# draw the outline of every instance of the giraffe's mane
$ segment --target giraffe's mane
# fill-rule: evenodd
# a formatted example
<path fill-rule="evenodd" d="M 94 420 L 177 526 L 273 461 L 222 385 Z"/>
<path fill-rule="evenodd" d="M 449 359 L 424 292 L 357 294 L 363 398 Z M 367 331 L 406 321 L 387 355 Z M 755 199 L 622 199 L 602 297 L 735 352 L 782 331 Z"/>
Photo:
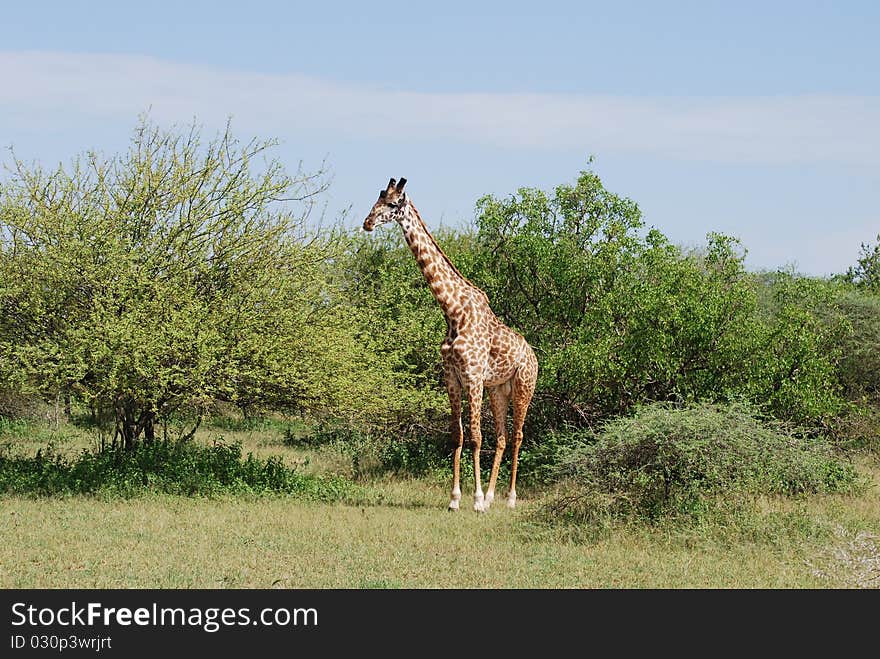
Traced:
<path fill-rule="evenodd" d="M 488 297 L 485 292 L 464 276 L 440 246 L 436 239 L 428 228 L 415 206 L 410 203 L 410 206 L 425 232 L 445 261 L 460 278 L 473 289 L 479 293 L 488 302 Z"/>

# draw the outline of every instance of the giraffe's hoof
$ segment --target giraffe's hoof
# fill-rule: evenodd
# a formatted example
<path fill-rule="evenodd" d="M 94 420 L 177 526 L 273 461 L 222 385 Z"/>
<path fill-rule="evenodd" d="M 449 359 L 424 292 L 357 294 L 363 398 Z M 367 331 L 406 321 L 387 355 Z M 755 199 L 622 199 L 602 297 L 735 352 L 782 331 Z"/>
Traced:
<path fill-rule="evenodd" d="M 448 506 L 448 511 L 453 512 L 457 512 L 459 509 L 459 500 L 455 499 L 454 499 L 452 500 L 451 500 Z"/>
<path fill-rule="evenodd" d="M 507 502 L 507 508 L 510 509 L 515 509 L 516 505 L 516 498 L 517 498 L 515 493 L 511 493 L 508 495 Z"/>
<path fill-rule="evenodd" d="M 485 496 L 483 507 L 483 511 L 488 511 L 494 499 L 494 492 L 488 492 Z"/>

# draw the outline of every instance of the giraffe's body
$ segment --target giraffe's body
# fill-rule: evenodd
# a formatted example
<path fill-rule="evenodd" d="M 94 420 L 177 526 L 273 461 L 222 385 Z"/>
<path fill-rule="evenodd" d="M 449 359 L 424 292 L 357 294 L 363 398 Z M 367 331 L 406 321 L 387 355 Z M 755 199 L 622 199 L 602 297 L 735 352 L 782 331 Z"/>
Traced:
<path fill-rule="evenodd" d="M 513 403 L 512 464 L 508 506 L 514 508 L 516 500 L 515 486 L 519 451 L 523 436 L 522 430 L 527 410 L 532 398 L 537 377 L 537 358 L 524 338 L 501 322 L 494 313 L 484 292 L 462 276 L 436 242 L 403 190 L 405 178 L 398 183 L 392 178 L 362 225 L 368 231 L 385 222 L 396 221 L 401 225 L 404 237 L 446 319 L 448 331 L 441 348 L 445 380 L 451 408 L 454 445 L 452 497 L 448 508 L 458 510 L 461 496 L 460 481 L 460 460 L 463 443 L 461 413 L 463 396 L 469 402 L 469 424 L 474 453 L 474 509 L 480 511 L 487 509 L 493 500 L 499 467 L 508 439 L 506 420 L 508 404 Z M 481 485 L 480 466 L 481 431 L 480 419 L 484 390 L 488 391 L 496 432 L 497 444 L 487 491 L 484 496 Z"/>

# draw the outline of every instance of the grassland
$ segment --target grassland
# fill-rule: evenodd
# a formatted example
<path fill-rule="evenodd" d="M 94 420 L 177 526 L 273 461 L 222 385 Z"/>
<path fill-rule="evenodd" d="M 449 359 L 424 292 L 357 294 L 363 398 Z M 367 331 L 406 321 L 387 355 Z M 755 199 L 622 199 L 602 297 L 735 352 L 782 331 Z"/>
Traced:
<path fill-rule="evenodd" d="M 684 525 L 621 526 L 590 542 L 534 521 L 544 493 L 523 487 L 516 512 L 499 506 L 482 515 L 465 510 L 455 514 L 446 513 L 448 474 L 439 472 L 418 479 L 386 476 L 358 479 L 360 498 L 342 503 L 310 502 L 284 496 L 198 498 L 151 494 L 130 498 L 72 497 L 59 498 L 1 497 L 0 509 L 0 588 L 701 588 L 835 588 L 880 587 L 880 466 L 875 459 L 859 458 L 858 467 L 874 484 L 859 496 L 822 495 L 803 499 L 762 499 L 739 513 Z M 278 429 L 243 431 L 207 429 L 197 439 L 208 441 L 220 434 L 260 456 L 278 455 L 305 471 L 352 476 L 350 458 L 331 447 L 306 449 L 286 446 Z M 64 428 L 27 433 L 14 439 L 14 451 L 28 453 L 52 443 L 57 451 L 75 452 L 95 442 L 87 432 Z"/>

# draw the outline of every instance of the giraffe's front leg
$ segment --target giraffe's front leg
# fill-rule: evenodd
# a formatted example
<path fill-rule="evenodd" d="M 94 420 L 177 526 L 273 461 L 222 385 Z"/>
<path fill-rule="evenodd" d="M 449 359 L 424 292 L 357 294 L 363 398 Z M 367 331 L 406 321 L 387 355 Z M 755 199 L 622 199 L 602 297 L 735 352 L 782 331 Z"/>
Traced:
<path fill-rule="evenodd" d="M 451 412 L 450 422 L 454 448 L 453 461 L 453 484 L 450 503 L 448 507 L 449 511 L 458 511 L 461 497 L 460 478 L 460 462 L 463 444 L 463 431 L 461 417 L 461 407 L 462 403 L 461 392 L 461 387 L 455 374 L 446 372 L 447 391 L 450 402 Z"/>
<path fill-rule="evenodd" d="M 481 413 L 483 389 L 483 383 L 479 383 L 468 386 L 469 417 L 471 438 L 473 443 L 473 460 L 475 485 L 474 494 L 474 511 L 485 512 L 484 496 L 481 485 L 480 462 L 480 454 L 482 438 L 481 433 Z"/>

